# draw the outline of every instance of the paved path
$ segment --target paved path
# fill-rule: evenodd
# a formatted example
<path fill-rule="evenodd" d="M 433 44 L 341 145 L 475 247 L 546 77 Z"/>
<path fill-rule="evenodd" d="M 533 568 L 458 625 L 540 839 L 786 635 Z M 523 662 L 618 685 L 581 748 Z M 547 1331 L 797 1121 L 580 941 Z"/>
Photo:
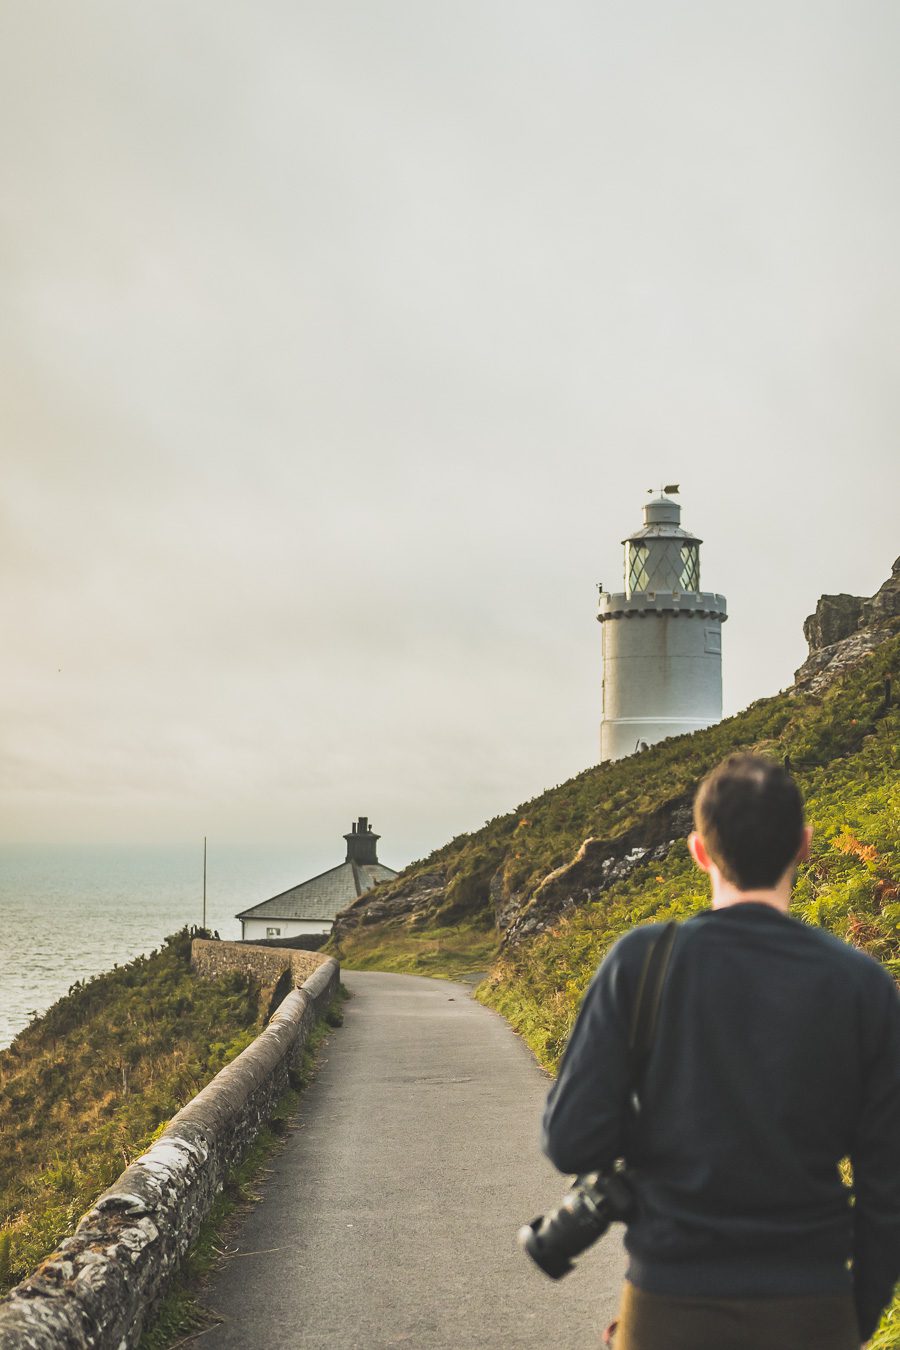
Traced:
<path fill-rule="evenodd" d="M 537 1152 L 538 1121 L 549 1081 L 503 1020 L 473 1001 L 464 985 L 407 976 L 345 971 L 353 997 L 345 1006 L 345 1025 L 333 1033 L 316 1080 L 303 1096 L 296 1130 L 275 1159 L 260 1202 L 243 1222 L 233 1243 L 239 1251 L 212 1280 L 205 1302 L 226 1319 L 197 1340 L 198 1350 L 380 1350 L 384 1347 L 502 1350 L 597 1347 L 601 1330 L 614 1315 L 624 1261 L 616 1229 L 582 1258 L 576 1270 L 557 1284 L 535 1269 L 514 1243 L 518 1225 L 561 1199 L 564 1181 Z"/>

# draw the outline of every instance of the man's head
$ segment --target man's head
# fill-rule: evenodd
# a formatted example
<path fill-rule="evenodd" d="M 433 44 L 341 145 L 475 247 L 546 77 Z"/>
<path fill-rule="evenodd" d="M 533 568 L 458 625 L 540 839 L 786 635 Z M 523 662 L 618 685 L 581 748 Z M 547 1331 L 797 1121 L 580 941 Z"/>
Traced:
<path fill-rule="evenodd" d="M 770 891 L 787 880 L 789 886 L 796 862 L 808 854 L 810 831 L 805 827 L 802 801 L 796 783 L 778 763 L 759 756 L 738 753 L 725 759 L 703 779 L 694 802 L 695 831 L 688 843 L 696 862 L 733 892 Z"/>

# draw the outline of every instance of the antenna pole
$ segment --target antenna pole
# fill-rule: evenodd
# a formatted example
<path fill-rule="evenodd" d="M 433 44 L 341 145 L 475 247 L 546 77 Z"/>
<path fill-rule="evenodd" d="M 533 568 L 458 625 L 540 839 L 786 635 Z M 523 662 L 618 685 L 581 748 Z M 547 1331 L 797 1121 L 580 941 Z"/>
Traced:
<path fill-rule="evenodd" d="M 203 913 L 202 928 L 206 930 L 207 898 L 207 837 L 204 835 L 203 866 Z"/>

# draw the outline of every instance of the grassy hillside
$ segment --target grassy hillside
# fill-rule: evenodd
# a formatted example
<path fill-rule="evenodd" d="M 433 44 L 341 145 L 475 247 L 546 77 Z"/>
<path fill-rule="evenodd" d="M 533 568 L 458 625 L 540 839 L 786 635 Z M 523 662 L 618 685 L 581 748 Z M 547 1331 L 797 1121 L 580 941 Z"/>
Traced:
<path fill-rule="evenodd" d="M 148 1146 L 172 1115 L 260 1032 L 269 1005 L 265 990 L 238 973 L 217 981 L 198 980 L 190 973 L 190 935 L 187 930 L 168 939 L 161 950 L 79 985 L 24 1030 L 0 1056 L 0 1295 L 21 1279 L 69 1232 L 101 1192 Z"/>
<path fill-rule="evenodd" d="M 886 960 L 897 960 L 897 911 L 892 887 L 897 880 L 898 709 L 884 706 L 884 679 L 900 665 L 900 636 L 885 641 L 861 666 L 820 695 L 786 692 L 765 700 L 703 732 L 668 740 L 626 760 L 598 765 L 471 833 L 458 837 L 358 903 L 339 927 L 334 946 L 345 965 L 452 975 L 487 965 L 513 922 L 521 929 L 532 913 L 546 921 L 544 897 L 555 889 L 565 907 L 565 882 L 547 881 L 551 873 L 572 863 L 585 838 L 595 838 L 599 854 L 621 855 L 623 842 L 659 841 L 659 824 L 673 804 L 688 804 L 701 776 L 731 750 L 752 749 L 790 760 L 818 830 L 815 853 L 803 876 L 797 902 L 814 920 L 853 930 L 854 939 Z M 678 843 L 660 863 L 638 869 L 620 886 L 580 888 L 563 928 L 566 943 L 586 953 L 571 975 L 577 987 L 606 944 L 632 924 L 668 911 L 686 913 L 704 901 L 702 883 L 690 870 L 685 848 Z M 512 983 L 525 998 L 517 972 L 532 958 L 534 943 L 526 941 L 502 958 L 491 979 L 496 999 Z M 553 1064 L 560 1039 L 520 1023 L 543 1061 Z M 553 943 L 548 935 L 534 953 Z M 542 1003 L 548 989 L 536 991 Z"/>
<path fill-rule="evenodd" d="M 800 872 L 792 908 L 796 916 L 823 926 L 883 961 L 900 977 L 900 791 L 898 787 L 898 744 L 900 740 L 900 707 L 868 726 L 861 742 L 819 765 L 810 764 L 797 773 L 815 829 L 811 858 Z M 679 842 L 663 861 L 639 865 L 627 879 L 612 885 L 598 900 L 568 910 L 534 940 L 521 942 L 498 959 L 478 993 L 481 1001 L 500 1010 L 521 1033 L 547 1069 L 556 1067 L 585 986 L 611 942 L 638 923 L 686 917 L 708 904 L 708 883 L 693 865 L 684 842 Z M 876 692 L 877 684 L 864 677 L 854 681 L 854 689 L 832 690 L 820 711 L 837 711 L 847 704 L 864 714 L 867 694 Z"/>
<path fill-rule="evenodd" d="M 735 745 L 734 733 L 746 732 L 743 745 L 781 755 L 789 753 L 816 830 L 810 861 L 800 870 L 792 912 L 809 922 L 819 924 L 870 953 L 900 975 L 900 708 L 883 709 L 884 676 L 897 668 L 900 639 L 886 644 L 860 669 L 817 700 L 774 699 L 694 739 L 695 774 Z M 569 909 L 541 934 L 518 944 L 498 959 L 477 993 L 481 1001 L 504 1014 L 548 1069 L 556 1067 L 585 987 L 607 948 L 634 924 L 687 916 L 709 903 L 706 879 L 694 868 L 684 844 L 679 843 L 663 861 L 638 866 L 627 879 L 613 885 L 595 901 Z M 886 1312 L 871 1344 L 873 1350 L 900 1349 L 900 1296 Z M 631 763 L 635 772 L 648 761 L 643 755 Z"/>
<path fill-rule="evenodd" d="M 587 837 L 598 839 L 597 856 L 622 857 L 620 842 L 658 841 L 659 830 L 650 827 L 670 804 L 688 802 L 701 776 L 731 750 L 749 749 L 789 759 L 816 830 L 810 861 L 800 870 L 793 912 L 863 948 L 900 975 L 900 706 L 885 706 L 885 677 L 900 685 L 900 636 L 885 641 L 862 665 L 818 695 L 787 692 L 766 700 L 704 732 L 667 741 L 627 760 L 598 766 L 438 850 L 377 893 L 379 921 L 346 924 L 338 940 L 345 963 L 448 976 L 483 965 L 493 948 L 494 961 L 476 996 L 508 1019 L 550 1071 L 556 1066 L 586 985 L 608 946 L 635 924 L 689 915 L 709 903 L 706 879 L 694 868 L 682 839 L 654 860 L 639 860 L 622 879 L 566 899 L 567 870 L 558 884 L 547 875 L 569 864 Z M 900 1298 L 886 1313 L 872 1344 L 873 1350 L 900 1349 Z M 526 922 L 537 914 L 536 932 L 501 946 L 512 922 Z M 558 912 L 548 918 L 540 897 L 549 893 L 559 899 Z M 400 912 L 391 915 L 392 896 Z"/>

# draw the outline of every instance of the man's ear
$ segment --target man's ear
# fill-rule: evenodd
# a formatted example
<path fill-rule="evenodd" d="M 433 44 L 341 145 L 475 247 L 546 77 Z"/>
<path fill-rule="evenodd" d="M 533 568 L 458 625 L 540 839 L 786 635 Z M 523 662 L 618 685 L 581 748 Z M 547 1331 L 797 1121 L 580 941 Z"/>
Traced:
<path fill-rule="evenodd" d="M 689 851 L 696 865 L 705 872 L 710 872 L 712 864 L 703 842 L 702 838 L 698 832 L 694 831 L 689 834 L 687 842 Z"/>

